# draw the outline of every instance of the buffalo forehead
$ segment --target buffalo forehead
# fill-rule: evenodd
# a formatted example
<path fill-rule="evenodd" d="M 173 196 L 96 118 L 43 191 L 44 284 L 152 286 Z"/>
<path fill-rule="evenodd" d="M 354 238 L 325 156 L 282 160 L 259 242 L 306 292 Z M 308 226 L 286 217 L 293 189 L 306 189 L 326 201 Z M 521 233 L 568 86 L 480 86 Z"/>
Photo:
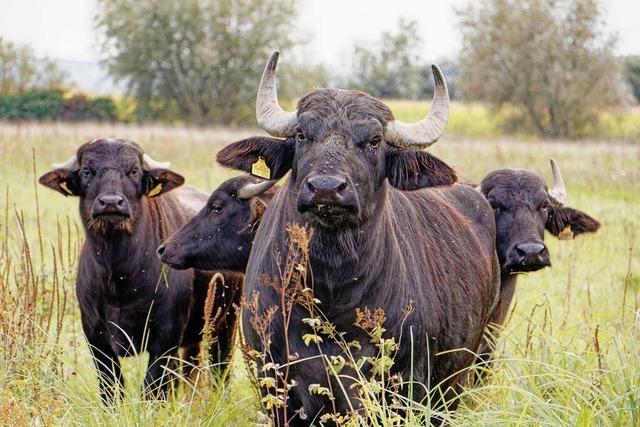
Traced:
<path fill-rule="evenodd" d="M 298 118 L 311 129 L 328 124 L 346 126 L 376 124 L 383 125 L 394 118 L 390 109 L 382 102 L 364 93 L 355 91 L 332 89 L 319 89 L 302 98 L 298 104 Z"/>
<path fill-rule="evenodd" d="M 81 163 L 88 163 L 94 165 L 101 165 L 108 162 L 116 162 L 124 166 L 129 166 L 134 165 L 140 162 L 144 151 L 135 143 L 129 140 L 123 139 L 96 139 L 83 145 L 77 151 L 78 158 Z"/>
<path fill-rule="evenodd" d="M 491 173 L 483 180 L 482 187 L 487 193 L 489 198 L 500 200 L 506 206 L 519 202 L 524 202 L 536 207 L 542 203 L 547 197 L 547 188 L 543 179 L 536 173 L 526 170 L 515 170 L 510 169 L 495 171 Z"/>

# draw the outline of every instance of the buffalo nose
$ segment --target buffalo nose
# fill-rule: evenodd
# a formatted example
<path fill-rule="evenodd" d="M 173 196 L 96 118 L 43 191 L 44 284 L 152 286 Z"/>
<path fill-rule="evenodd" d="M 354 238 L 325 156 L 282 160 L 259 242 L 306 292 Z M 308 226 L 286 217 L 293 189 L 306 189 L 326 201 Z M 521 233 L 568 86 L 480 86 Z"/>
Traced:
<path fill-rule="evenodd" d="M 117 195 L 103 195 L 98 198 L 98 202 L 99 206 L 103 208 L 114 207 L 121 208 L 124 204 L 124 197 Z"/>
<path fill-rule="evenodd" d="M 92 213 L 93 217 L 105 214 L 114 214 L 127 216 L 130 215 L 128 204 L 124 197 L 118 194 L 110 193 L 106 194 L 102 194 L 94 201 Z"/>
<path fill-rule="evenodd" d="M 541 256 L 545 249 L 544 245 L 540 243 L 533 243 L 527 242 L 529 243 L 521 243 L 516 246 L 516 250 L 518 254 L 524 258 L 531 258 Z"/>
<path fill-rule="evenodd" d="M 161 257 L 164 253 L 166 249 L 165 245 L 163 244 L 161 244 L 157 249 L 157 253 L 158 257 Z"/>
<path fill-rule="evenodd" d="M 347 188 L 347 183 L 345 179 L 339 177 L 328 175 L 319 175 L 308 178 L 306 183 L 308 188 L 312 193 L 317 194 L 335 194 L 340 192 Z"/>

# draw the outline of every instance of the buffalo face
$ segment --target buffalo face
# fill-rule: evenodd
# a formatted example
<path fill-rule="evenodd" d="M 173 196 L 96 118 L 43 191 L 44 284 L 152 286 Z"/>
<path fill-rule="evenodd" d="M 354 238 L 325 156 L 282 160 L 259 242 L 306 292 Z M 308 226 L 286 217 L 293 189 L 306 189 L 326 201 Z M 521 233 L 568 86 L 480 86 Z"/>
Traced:
<path fill-rule="evenodd" d="M 161 261 L 177 269 L 195 268 L 206 270 L 227 270 L 244 272 L 252 245 L 254 235 L 266 206 L 258 196 L 268 189 L 273 183 L 262 186 L 249 177 L 237 177 L 227 181 L 211 194 L 205 207 L 160 246 L 157 251 Z"/>
<path fill-rule="evenodd" d="M 278 55 L 276 51 L 266 66 L 258 93 L 257 106 L 257 122 L 273 136 L 284 138 L 253 137 L 231 144 L 219 152 L 217 159 L 221 164 L 253 173 L 256 164 L 263 162 L 267 169 L 260 170 L 270 179 L 279 179 L 291 169 L 291 190 L 295 207 L 305 221 L 314 227 L 332 230 L 357 228 L 369 219 L 380 206 L 385 179 L 391 185 L 402 190 L 413 190 L 431 186 L 452 184 L 456 179 L 456 174 L 451 168 L 433 156 L 423 151 L 404 149 L 409 146 L 424 147 L 431 145 L 440 137 L 445 125 L 448 111 L 448 93 L 441 72 L 436 66 L 433 70 L 436 84 L 432 109 L 426 118 L 417 123 L 403 123 L 395 120 L 391 111 L 384 103 L 361 92 L 335 89 L 318 89 L 302 98 L 295 113 L 283 111 L 278 104 L 275 89 L 275 72 Z"/>
<path fill-rule="evenodd" d="M 566 197 L 562 178 L 556 164 L 552 160 L 552 167 L 556 181 L 553 189 L 548 189 L 543 179 L 536 173 L 524 170 L 499 170 L 492 172 L 484 178 L 479 188 L 493 208 L 496 222 L 496 248 L 502 271 L 509 273 L 532 272 L 551 265 L 549 252 L 544 242 L 544 233 L 545 229 L 557 236 L 572 236 L 585 232 L 595 232 L 599 227 L 599 222 L 588 215 L 574 209 L 562 206 Z"/>
<path fill-rule="evenodd" d="M 88 229 L 97 234 L 132 233 L 136 220 L 142 215 L 143 205 L 143 198 L 156 196 L 182 184 L 184 180 L 180 175 L 168 170 L 168 164 L 158 163 L 144 153 L 138 145 L 130 141 L 119 139 L 100 139 L 84 144 L 78 149 L 76 154 L 63 164 L 54 165 L 54 169 L 39 178 L 40 183 L 65 195 L 79 196 L 81 217 Z"/>

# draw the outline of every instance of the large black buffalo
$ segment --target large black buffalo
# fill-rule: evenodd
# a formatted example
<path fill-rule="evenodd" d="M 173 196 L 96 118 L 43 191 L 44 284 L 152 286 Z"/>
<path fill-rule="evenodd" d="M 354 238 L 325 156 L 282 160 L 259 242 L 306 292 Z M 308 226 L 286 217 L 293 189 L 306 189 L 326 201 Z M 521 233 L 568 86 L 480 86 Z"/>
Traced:
<path fill-rule="evenodd" d="M 514 294 L 518 274 L 536 271 L 551 265 L 549 252 L 544 242 L 545 229 L 561 239 L 570 239 L 582 233 L 597 231 L 600 225 L 598 221 L 581 211 L 564 206 L 566 202 L 566 191 L 560 168 L 552 158 L 550 161 L 554 184 L 553 188 L 548 188 L 543 178 L 535 172 L 522 169 L 503 169 L 494 171 L 488 174 L 477 188 L 488 200 L 494 212 L 496 224 L 496 246 L 501 272 L 501 288 L 500 299 L 491 322 L 501 326 L 504 321 Z M 485 347 L 481 353 L 489 353 L 489 349 Z"/>
<path fill-rule="evenodd" d="M 404 394 L 411 388 L 415 399 L 425 398 L 425 387 L 438 388 L 450 399 L 460 385 L 461 371 L 471 364 L 497 300 L 499 289 L 499 271 L 495 248 L 495 227 L 493 213 L 486 199 L 471 187 L 455 184 L 457 177 L 453 169 L 427 152 L 418 150 L 437 141 L 444 129 L 448 114 L 448 93 L 441 71 L 434 65 L 435 91 L 430 115 L 416 124 L 399 123 L 385 104 L 361 92 L 320 88 L 301 98 L 296 113 L 283 111 L 278 105 L 275 84 L 277 51 L 267 63 L 258 93 L 257 116 L 259 124 L 274 137 L 253 137 L 231 144 L 217 154 L 219 163 L 273 180 L 292 172 L 266 209 L 249 258 L 243 294 L 248 297 L 258 294 L 259 313 L 280 305 L 280 294 L 272 287 L 263 285 L 265 277 L 277 279 L 287 256 L 287 225 L 298 224 L 310 228 L 308 283 L 313 283 L 314 296 L 321 301 L 320 309 L 347 341 L 358 340 L 361 346 L 360 355 L 374 356 L 378 350 L 362 329 L 354 327 L 356 308 L 384 309 L 386 337 L 402 338 L 391 372 L 421 384 L 405 385 Z M 301 321 L 310 314 L 300 306 L 294 306 L 287 330 L 279 313 L 272 320 L 269 348 L 264 348 L 259 334 L 252 329 L 251 312 L 243 313 L 243 326 L 248 344 L 258 351 L 269 351 L 274 363 L 281 366 L 296 357 L 298 361 L 288 367 L 291 380 L 295 381 L 285 403 L 290 425 L 307 425 L 319 415 L 335 409 L 342 412 L 359 407 L 357 393 L 346 377 L 342 379 L 344 390 L 332 379 L 335 401 L 307 391 L 310 384 L 327 384 L 327 374 L 318 350 L 328 357 L 341 351 L 330 339 L 307 347 L 301 337 L 312 330 Z M 282 425 L 285 415 L 281 410 L 276 421 Z M 410 303 L 415 309 L 405 318 Z M 303 407 L 306 419 L 300 416 Z"/>
<path fill-rule="evenodd" d="M 192 218 L 177 231 L 164 241 L 157 251 L 161 261 L 177 269 L 194 268 L 209 270 L 227 270 L 244 274 L 255 235 L 266 207 L 275 193 L 274 181 L 255 182 L 255 178 L 248 176 L 240 176 L 225 181 L 212 193 L 204 207 Z"/>
<path fill-rule="evenodd" d="M 80 212 L 86 235 L 80 258 L 76 282 L 77 295 L 80 305 L 83 327 L 99 373 L 100 393 L 105 404 L 113 401 L 115 392 L 121 393 L 123 382 L 118 356 L 130 356 L 145 349 L 149 354 L 149 363 L 145 379 L 145 387 L 148 396 L 163 396 L 171 378 L 170 370 L 175 370 L 178 347 L 184 348 L 184 358 L 194 360 L 198 353 L 204 321 L 204 307 L 211 273 L 197 270 L 179 271 L 168 269 L 164 273 L 155 254 L 157 246 L 191 217 L 205 204 L 207 195 L 192 187 L 179 187 L 184 181 L 183 177 L 168 169 L 169 164 L 156 162 L 135 143 L 120 139 L 98 139 L 82 145 L 68 161 L 40 177 L 40 183 L 65 195 L 79 196 Z M 233 312 L 213 332 L 215 338 L 210 351 L 212 363 L 226 363 L 231 348 L 235 318 Z M 212 310 L 227 313 L 232 293 L 218 286 Z M 239 292 L 239 277 L 226 276 L 226 285 Z"/>

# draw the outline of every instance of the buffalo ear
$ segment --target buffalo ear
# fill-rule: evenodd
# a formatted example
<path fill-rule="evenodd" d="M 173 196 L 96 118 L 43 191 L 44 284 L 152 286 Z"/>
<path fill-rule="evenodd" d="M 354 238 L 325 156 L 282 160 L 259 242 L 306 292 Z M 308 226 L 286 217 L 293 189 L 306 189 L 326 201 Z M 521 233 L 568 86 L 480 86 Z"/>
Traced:
<path fill-rule="evenodd" d="M 60 193 L 66 196 L 79 196 L 79 187 L 77 183 L 77 178 L 75 173 L 66 169 L 55 169 L 46 173 L 39 178 L 39 183 Z"/>
<path fill-rule="evenodd" d="M 598 230 L 600 226 L 600 222 L 583 212 L 575 209 L 566 207 L 556 208 L 549 208 L 549 212 L 545 227 L 553 235 L 558 236 L 568 227 L 570 227 L 572 234 L 576 235 L 587 232 L 594 232 Z"/>
<path fill-rule="evenodd" d="M 386 160 L 386 175 L 391 185 L 400 190 L 407 191 L 436 186 L 451 185 L 457 181 L 457 176 L 455 171 L 449 166 L 441 160 L 425 151 L 401 150 L 394 148 L 390 148 L 387 153 Z"/>
<path fill-rule="evenodd" d="M 253 174 L 265 179 L 279 179 L 283 176 L 291 169 L 295 152 L 295 142 L 290 138 L 285 140 L 267 137 L 252 137 L 233 143 L 225 147 L 217 153 L 217 161 L 222 165 Z"/>
<path fill-rule="evenodd" d="M 145 194 L 149 197 L 154 197 L 167 192 L 183 184 L 185 180 L 183 176 L 167 169 L 153 169 L 145 172 L 144 187 Z"/>

